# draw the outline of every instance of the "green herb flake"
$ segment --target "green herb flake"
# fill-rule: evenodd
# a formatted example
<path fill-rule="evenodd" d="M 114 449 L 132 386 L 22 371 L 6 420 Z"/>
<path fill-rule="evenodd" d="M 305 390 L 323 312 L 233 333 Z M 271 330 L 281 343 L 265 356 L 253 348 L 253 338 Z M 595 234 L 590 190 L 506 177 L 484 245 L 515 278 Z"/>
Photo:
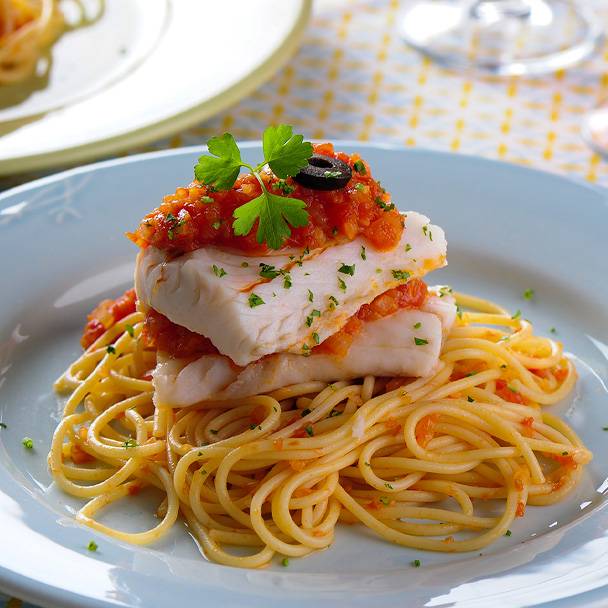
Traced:
<path fill-rule="evenodd" d="M 87 547 L 88 551 L 92 552 L 96 552 L 98 550 L 98 546 L 96 542 L 92 540 L 88 543 Z"/>
<path fill-rule="evenodd" d="M 312 410 L 308 408 L 305 408 L 301 413 L 301 417 L 305 417 L 306 415 L 310 414 Z"/>
<path fill-rule="evenodd" d="M 202 196 L 200 200 L 204 203 L 207 204 L 215 202 L 213 201 L 215 200 L 211 197 L 207 196 Z"/>
<path fill-rule="evenodd" d="M 212 267 L 212 269 L 213 273 L 219 278 L 221 278 L 227 274 L 225 270 L 221 267 L 216 266 L 215 263 Z"/>
<path fill-rule="evenodd" d="M 392 491 L 393 487 L 389 482 L 385 482 L 384 485 L 387 489 L 391 489 Z"/>
<path fill-rule="evenodd" d="M 318 333 L 314 332 L 312 335 L 313 340 L 317 346 L 320 342 L 320 337 Z"/>
<path fill-rule="evenodd" d="M 312 303 L 314 300 L 314 296 L 313 292 L 309 289 L 307 290 L 308 296 L 308 301 Z"/>
<path fill-rule="evenodd" d="M 347 288 L 347 286 L 344 280 L 338 277 L 338 285 L 339 289 L 345 292 Z"/>
<path fill-rule="evenodd" d="M 32 450 L 34 446 L 33 440 L 29 437 L 25 437 L 22 439 L 22 443 L 23 447 L 29 450 Z"/>
<path fill-rule="evenodd" d="M 531 301 L 534 297 L 535 293 L 533 289 L 528 288 L 523 292 L 523 296 L 524 300 Z"/>
<path fill-rule="evenodd" d="M 365 165 L 362 160 L 357 160 L 353 165 L 354 170 L 358 173 L 364 176 L 367 172 Z"/>
<path fill-rule="evenodd" d="M 220 221 L 216 221 L 211 224 L 211 225 L 213 229 L 218 230 L 220 228 L 221 224 L 221 222 Z"/>
<path fill-rule="evenodd" d="M 339 301 L 332 295 L 331 294 L 328 298 L 329 302 L 329 308 L 330 310 L 334 310 L 339 304 Z"/>
<path fill-rule="evenodd" d="M 116 350 L 114 346 L 112 345 L 108 345 L 106 348 L 106 352 L 109 354 L 116 354 Z"/>
<path fill-rule="evenodd" d="M 134 448 L 138 445 L 136 440 L 133 438 L 129 438 L 123 443 L 123 447 L 126 449 Z"/>
<path fill-rule="evenodd" d="M 214 435 L 216 435 L 220 432 L 218 430 L 214 429 L 210 429 L 209 432 Z"/>
<path fill-rule="evenodd" d="M 521 317 L 521 310 L 518 309 L 515 313 L 511 318 L 514 320 L 520 319 Z"/>
<path fill-rule="evenodd" d="M 412 247 L 410 243 L 407 243 L 405 246 L 405 251 L 406 253 L 410 251 L 411 251 Z"/>
<path fill-rule="evenodd" d="M 416 337 L 414 337 L 414 342 L 416 346 L 426 345 L 429 343 L 428 340 Z"/>
<path fill-rule="evenodd" d="M 555 327 L 551 327 L 549 330 L 550 333 L 555 334 L 557 333 L 557 329 Z"/>
<path fill-rule="evenodd" d="M 327 178 L 337 178 L 341 176 L 342 174 L 341 172 L 336 170 L 334 171 L 326 170 L 323 175 Z"/>
<path fill-rule="evenodd" d="M 289 565 L 289 559 L 286 557 L 282 559 L 281 564 L 284 567 L 288 567 Z"/>
<path fill-rule="evenodd" d="M 412 567 L 417 568 L 421 567 L 421 561 L 418 559 L 416 559 L 411 562 Z"/>
<path fill-rule="evenodd" d="M 511 530 L 507 530 L 505 534 L 506 537 L 507 535 L 509 538 L 512 534 Z"/>
<path fill-rule="evenodd" d="M 421 322 L 417 322 L 417 323 L 413 325 L 414 330 L 415 329 L 417 329 L 421 328 L 422 324 Z"/>
<path fill-rule="evenodd" d="M 360 256 L 362 260 L 366 260 L 366 248 L 362 244 L 360 252 Z"/>
<path fill-rule="evenodd" d="M 249 297 L 248 300 L 249 306 L 252 308 L 265 304 L 264 300 L 259 296 L 256 294 L 252 292 Z"/>
<path fill-rule="evenodd" d="M 264 278 L 271 279 L 275 278 L 281 274 L 281 270 L 277 270 L 274 265 L 270 265 L 263 263 L 259 263 L 260 268 L 259 275 Z"/>
<path fill-rule="evenodd" d="M 241 263 L 241 267 L 243 268 L 247 268 L 249 267 L 249 263 L 245 261 Z"/>
<path fill-rule="evenodd" d="M 393 269 L 391 272 L 394 279 L 399 280 L 407 281 L 410 277 L 410 273 L 408 271 L 400 270 Z"/>
<path fill-rule="evenodd" d="M 560 454 L 563 456 L 567 456 L 569 454 L 568 451 L 564 451 Z"/>
<path fill-rule="evenodd" d="M 8 428 L 6 424 L 2 422 L 0 422 L 0 428 L 2 429 L 6 429 Z"/>
<path fill-rule="evenodd" d="M 354 276 L 355 270 L 355 264 L 349 265 L 343 263 L 338 270 L 338 272 L 352 276 Z"/>
<path fill-rule="evenodd" d="M 283 288 L 286 289 L 290 289 L 292 286 L 292 281 L 291 276 L 287 271 L 284 275 L 283 284 Z"/>
<path fill-rule="evenodd" d="M 309 425 L 310 426 L 305 427 L 305 431 L 308 436 L 311 437 L 314 435 L 313 427 Z"/>
<path fill-rule="evenodd" d="M 387 203 L 380 197 L 376 197 L 375 200 L 376 205 L 386 212 L 391 211 L 396 207 L 393 203 Z"/>
<path fill-rule="evenodd" d="M 126 324 L 125 326 L 125 330 L 128 334 L 130 337 L 134 337 L 134 327 L 130 324 Z"/>
<path fill-rule="evenodd" d="M 366 186 L 362 183 L 358 183 L 355 185 L 355 189 L 358 191 L 362 191 L 365 190 Z"/>
<path fill-rule="evenodd" d="M 387 506 L 389 505 L 390 499 L 386 496 L 380 496 L 378 500 L 384 505 Z"/>
<path fill-rule="evenodd" d="M 295 187 L 288 184 L 285 179 L 280 179 L 271 185 L 274 190 L 280 190 L 283 194 L 288 195 L 295 191 Z"/>

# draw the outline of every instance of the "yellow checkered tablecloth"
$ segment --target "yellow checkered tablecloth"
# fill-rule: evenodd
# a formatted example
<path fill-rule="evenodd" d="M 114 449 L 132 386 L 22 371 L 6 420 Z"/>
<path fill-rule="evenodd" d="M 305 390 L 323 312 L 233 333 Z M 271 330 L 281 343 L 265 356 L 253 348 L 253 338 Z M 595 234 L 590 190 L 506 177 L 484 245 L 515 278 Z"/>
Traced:
<path fill-rule="evenodd" d="M 581 119 L 586 112 L 608 97 L 608 45 L 594 58 L 568 71 L 533 79 L 504 79 L 469 75 L 443 70 L 405 46 L 398 34 L 399 10 L 406 3 L 395 0 L 317 0 L 314 16 L 299 52 L 272 80 L 234 107 L 210 120 L 145 148 L 149 150 L 201 143 L 214 134 L 228 130 L 241 139 L 259 139 L 262 129 L 270 123 L 287 122 L 311 138 L 380 141 L 486 156 L 579 177 L 608 185 L 608 165 L 587 147 L 580 137 Z M 596 10 L 597 18 L 608 25 L 608 2 L 584 0 Z"/>
<path fill-rule="evenodd" d="M 317 0 L 314 16 L 299 52 L 273 79 L 235 106 L 212 119 L 173 136 L 133 150 L 129 153 L 201 144 L 214 134 L 229 130 L 239 139 L 259 139 L 261 132 L 269 123 L 286 122 L 310 138 L 392 142 L 411 147 L 423 147 L 472 154 L 524 164 L 608 185 L 608 164 L 586 147 L 580 136 L 581 119 L 586 112 L 608 97 L 608 45 L 593 59 L 569 71 L 534 79 L 499 79 L 444 71 L 405 46 L 398 34 L 398 20 L 401 3 L 396 0 Z M 596 10 L 597 18 L 608 25 L 608 2 L 584 0 Z M 27 607 L 13 598 L 5 604 L 11 608 Z M 10 186 L 15 180 L 0 180 L 0 189 Z"/>

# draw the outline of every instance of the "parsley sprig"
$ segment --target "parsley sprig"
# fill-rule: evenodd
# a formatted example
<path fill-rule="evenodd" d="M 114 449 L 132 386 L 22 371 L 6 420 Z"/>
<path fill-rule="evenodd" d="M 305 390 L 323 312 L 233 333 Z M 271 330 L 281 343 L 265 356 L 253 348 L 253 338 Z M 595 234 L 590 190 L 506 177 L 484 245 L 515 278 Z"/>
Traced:
<path fill-rule="evenodd" d="M 275 175 L 282 180 L 295 175 L 308 164 L 308 160 L 314 152 L 311 142 L 305 142 L 302 135 L 293 133 L 293 128 L 289 125 L 268 126 L 263 135 L 264 160 L 256 166 L 250 165 L 242 160 L 241 153 L 233 136 L 229 132 L 210 139 L 207 145 L 211 156 L 205 155 L 200 157 L 194 171 L 197 180 L 218 190 L 228 190 L 233 187 L 239 175 L 241 167 L 249 169 L 259 182 L 262 190 L 261 195 L 235 209 L 233 214 L 234 220 L 232 226 L 236 236 L 249 235 L 257 219 L 258 223 L 256 238 L 258 243 L 265 243 L 272 249 L 279 249 L 291 234 L 290 226 L 295 228 L 307 225 L 309 220 L 305 202 L 299 199 L 270 193 L 259 173 L 268 165 Z"/>

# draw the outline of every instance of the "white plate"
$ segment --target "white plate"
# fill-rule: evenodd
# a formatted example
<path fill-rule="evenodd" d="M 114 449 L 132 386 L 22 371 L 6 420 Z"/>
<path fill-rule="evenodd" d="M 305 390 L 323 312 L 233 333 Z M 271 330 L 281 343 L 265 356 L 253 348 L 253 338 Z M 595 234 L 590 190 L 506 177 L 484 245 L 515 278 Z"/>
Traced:
<path fill-rule="evenodd" d="M 52 63 L 48 78 L 33 78 L 21 84 L 0 88 L 0 176 L 86 160 L 140 145 L 188 127 L 224 109 L 252 91 L 282 66 L 296 49 L 308 19 L 312 0 L 258 0 L 251 2 L 239 0 L 105 0 L 105 12 L 90 25 L 65 33 L 51 49 Z M 104 0 L 83 0 L 89 14 L 95 14 Z M 74 12 L 69 0 L 63 0 L 62 4 L 68 16 Z"/>
<path fill-rule="evenodd" d="M 564 503 L 549 507 L 528 507 L 525 518 L 514 523 L 512 534 L 479 553 L 455 555 L 425 553 L 390 545 L 359 526 L 339 528 L 334 546 L 323 552 L 258 571 L 245 571 L 206 562 L 180 525 L 159 545 L 138 547 L 123 544 L 75 524 L 72 515 L 80 503 L 56 490 L 48 473 L 45 459 L 60 410 L 50 384 L 79 352 L 78 337 L 86 314 L 101 298 L 116 295 L 131 283 L 135 248 L 123 235 L 166 193 L 189 181 L 199 150 L 187 149 L 102 163 L 38 181 L 0 196 L 0 270 L 2 297 L 0 311 L 0 417 L 9 427 L 0 431 L 0 588 L 17 596 L 51 607 L 163 606 L 192 604 L 270 608 L 303 607 L 518 607 L 554 602 L 554 607 L 608 606 L 608 509 L 608 434 L 601 429 L 608 425 L 608 303 L 607 260 L 608 203 L 605 191 L 552 175 L 471 157 L 359 144 L 336 143 L 339 149 L 360 151 L 402 208 L 423 211 L 447 231 L 450 267 L 433 275 L 436 279 L 498 301 L 530 318 L 540 334 L 554 327 L 576 360 L 581 377 L 573 397 L 553 409 L 578 431 L 596 456 L 577 489 Z M 121 503 L 106 514 L 108 520 L 127 529 L 141 529 L 150 510 L 145 498 L 138 504 Z M 260 157 L 259 145 L 245 146 L 248 163 Z M 533 302 L 525 302 L 521 295 L 527 287 L 537 291 Z M 35 440 L 32 453 L 20 445 L 24 435 Z M 94 555 L 85 548 L 91 538 L 100 545 Z M 411 568 L 412 559 L 421 559 L 422 568 Z"/>

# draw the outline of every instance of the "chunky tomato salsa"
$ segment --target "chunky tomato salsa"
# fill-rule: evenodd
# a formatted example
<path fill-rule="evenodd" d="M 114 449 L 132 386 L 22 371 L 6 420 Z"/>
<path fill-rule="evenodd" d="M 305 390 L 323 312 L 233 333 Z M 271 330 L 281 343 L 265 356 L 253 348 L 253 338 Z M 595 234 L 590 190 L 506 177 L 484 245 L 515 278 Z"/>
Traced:
<path fill-rule="evenodd" d="M 372 176 L 368 165 L 356 154 L 350 155 L 334 151 L 333 144 L 314 144 L 315 153 L 340 159 L 352 168 L 352 177 L 346 187 L 337 190 L 325 191 L 306 188 L 290 178 L 282 181 L 269 172 L 262 174 L 266 187 L 273 193 L 304 200 L 310 218 L 307 226 L 292 229 L 291 237 L 285 242 L 285 247 L 306 248 L 312 249 L 334 243 L 351 240 L 360 235 L 366 238 L 372 247 L 382 251 L 391 250 L 399 243 L 404 227 L 404 220 L 390 201 L 390 196 Z M 256 226 L 247 236 L 235 236 L 232 227 L 234 209 L 261 195 L 261 187 L 254 175 L 244 173 L 236 182 L 233 188 L 227 191 L 216 191 L 195 181 L 187 187 L 178 188 L 174 194 L 166 196 L 160 206 L 146 216 L 136 231 L 127 235 L 140 247 L 152 246 L 179 255 L 209 245 L 225 246 L 253 254 L 266 253 L 267 245 L 256 242 Z"/>

